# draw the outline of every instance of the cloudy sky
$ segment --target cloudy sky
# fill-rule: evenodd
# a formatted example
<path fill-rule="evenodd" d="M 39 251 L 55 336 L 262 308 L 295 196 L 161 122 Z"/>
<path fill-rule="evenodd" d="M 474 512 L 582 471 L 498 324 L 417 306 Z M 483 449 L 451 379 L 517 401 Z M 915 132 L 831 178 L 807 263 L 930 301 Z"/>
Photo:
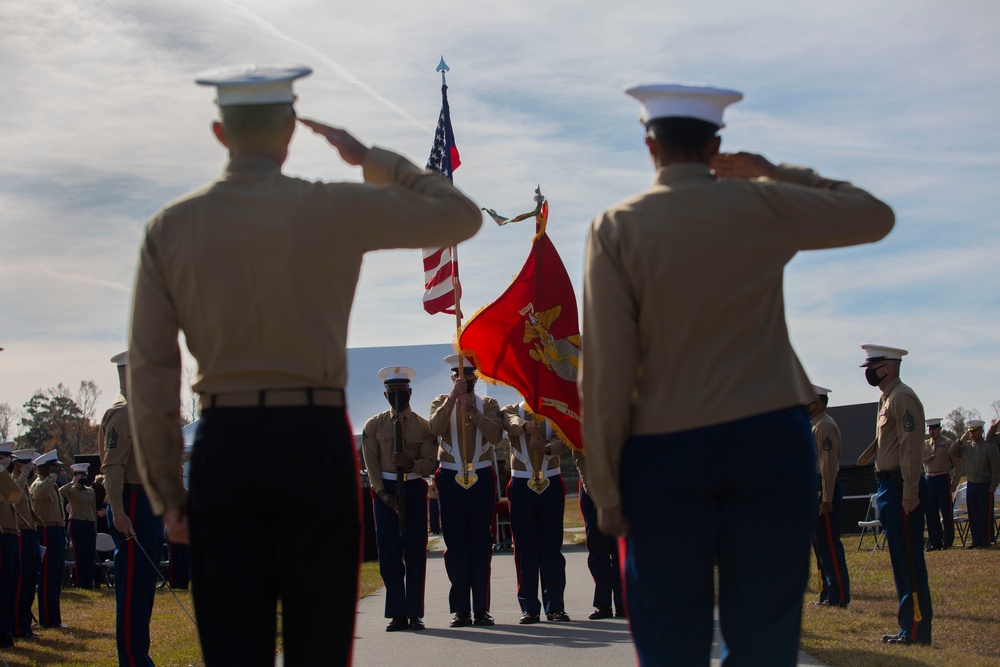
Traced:
<path fill-rule="evenodd" d="M 1000 300 L 998 296 L 1000 137 L 997 127 L 1000 6 L 995 0 L 842 0 L 834 4 L 785 0 L 669 0 L 624 2 L 539 0 L 486 3 L 378 1 L 340 4 L 310 0 L 5 0 L 0 7 L 0 239 L 0 400 L 19 408 L 36 389 L 94 379 L 102 388 L 101 406 L 116 394 L 116 375 L 107 358 L 124 348 L 136 251 L 144 223 L 161 205 L 219 174 L 226 154 L 210 135 L 214 91 L 192 84 L 196 74 L 211 67 L 257 62 L 305 63 L 316 71 L 297 85 L 299 114 L 347 127 L 363 141 L 393 148 L 422 165 L 427 158 L 440 105 L 439 56 L 446 57 L 453 122 L 463 163 L 454 182 L 478 202 L 510 216 L 529 209 L 536 184 L 551 201 L 550 232 L 579 290 L 586 227 L 600 210 L 647 186 L 653 178 L 633 100 L 621 94 L 625 84 L 640 82 L 700 82 L 741 89 L 747 97 L 728 113 L 723 149 L 758 151 L 773 160 L 809 165 L 827 176 L 851 180 L 889 202 L 897 212 L 896 230 L 876 245 L 800 254 L 786 270 L 787 311 L 793 342 L 814 382 L 833 388 L 832 405 L 876 400 L 858 368 L 863 341 L 910 349 L 903 371 L 932 416 L 963 406 L 994 417 L 990 403 L 1000 398 Z M 349 343 L 356 347 L 447 343 L 455 331 L 452 317 L 423 313 L 420 253 L 395 250 L 367 256 L 356 300 Z M 497 297 L 523 262 L 533 230 L 530 223 L 500 228 L 487 220 L 480 234 L 459 249 L 467 313 Z M 322 139 L 300 130 L 293 141 L 286 172 L 312 179 L 358 180 L 361 170 L 345 166 Z M 706 257 L 704 271 L 726 271 Z"/>

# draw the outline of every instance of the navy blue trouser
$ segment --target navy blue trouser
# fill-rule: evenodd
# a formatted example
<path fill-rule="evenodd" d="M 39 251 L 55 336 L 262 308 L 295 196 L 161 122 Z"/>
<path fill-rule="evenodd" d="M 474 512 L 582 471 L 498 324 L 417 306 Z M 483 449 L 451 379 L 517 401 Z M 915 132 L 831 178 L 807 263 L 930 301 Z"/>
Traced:
<path fill-rule="evenodd" d="M 456 482 L 457 471 L 439 468 L 435 475 L 439 496 L 442 530 L 447 547 L 444 556 L 446 570 L 450 581 L 449 604 L 451 613 L 485 612 L 489 610 L 490 600 L 490 578 L 493 540 L 491 530 L 494 513 L 496 486 L 496 472 L 491 467 L 477 470 L 478 481 L 466 490 Z"/>
<path fill-rule="evenodd" d="M 955 532 L 953 517 L 953 504 L 951 492 L 951 478 L 949 474 L 945 474 L 930 476 L 924 475 L 927 495 L 925 511 L 927 526 L 927 545 L 938 548 L 951 548 L 954 542 Z"/>
<path fill-rule="evenodd" d="M 116 605 L 116 637 L 119 662 L 121 667 L 152 667 L 154 663 L 149 655 L 150 639 L 149 627 L 154 601 L 162 543 L 163 526 L 161 518 L 155 515 L 144 491 L 135 486 L 126 485 L 123 491 L 123 509 L 131 521 L 135 535 L 135 539 L 129 539 L 114 527 L 113 514 L 109 505 L 107 512 L 111 533 L 115 543 L 114 566 Z"/>
<path fill-rule="evenodd" d="M 74 583 L 78 588 L 94 589 L 94 576 L 96 560 L 96 525 L 94 521 L 70 520 L 69 525 L 69 531 L 74 549 L 75 564 L 74 573 Z"/>
<path fill-rule="evenodd" d="M 188 589 L 190 582 L 190 572 L 191 568 L 190 557 L 190 545 L 186 544 L 176 544 L 168 542 L 169 556 L 168 581 L 171 589 Z"/>
<path fill-rule="evenodd" d="M 205 667 L 270 667 L 274 666 L 278 599 L 282 604 L 281 627 L 285 666 L 350 665 L 361 562 L 363 519 L 357 451 L 345 408 L 338 406 L 208 408 L 203 410 L 194 441 L 190 470 L 189 518 L 191 535 L 192 591 Z M 275 452 L 287 453 L 305 473 L 294 476 L 274 471 Z"/>
<path fill-rule="evenodd" d="M 714 564 L 718 562 L 720 623 L 723 637 L 722 666 L 727 667 L 791 667 L 797 664 L 802 602 L 809 575 L 811 542 L 817 514 L 816 454 L 808 414 L 802 406 L 676 433 L 630 437 L 626 442 L 621 463 L 622 509 L 632 528 L 626 542 L 625 597 L 640 665 L 646 667 L 709 665 L 713 638 Z M 782 527 L 778 543 L 762 538 L 761 526 L 779 517 Z"/>
<path fill-rule="evenodd" d="M 969 530 L 971 537 L 971 546 L 976 547 L 987 546 L 993 542 L 994 520 L 993 503 L 994 497 L 989 490 L 990 482 L 981 482 L 973 483 L 969 482 L 967 486 L 967 505 L 969 521 Z"/>
<path fill-rule="evenodd" d="M 45 547 L 46 551 L 40 565 L 37 585 L 38 607 L 38 622 L 41 627 L 59 627 L 61 623 L 60 596 L 65 567 L 66 531 L 63 526 L 39 526 L 37 530 L 39 545 Z"/>
<path fill-rule="evenodd" d="M 0 646 L 12 646 L 13 621 L 15 610 L 16 591 L 20 564 L 18 541 L 17 534 L 0 534 Z"/>
<path fill-rule="evenodd" d="M 588 551 L 588 566 L 595 585 L 593 604 L 595 608 L 611 608 L 613 601 L 615 611 L 624 612 L 622 585 L 622 576 L 619 558 L 618 540 L 614 537 L 605 534 L 598 529 L 597 508 L 590 496 L 586 492 L 581 478 L 578 488 L 579 507 L 585 523 L 586 544 Z"/>
<path fill-rule="evenodd" d="M 38 536 L 36 531 L 32 529 L 21 529 L 19 536 L 20 569 L 17 584 L 14 622 L 13 623 L 14 636 L 29 636 L 33 634 L 31 630 L 32 615 L 32 608 L 37 588 L 40 564 L 39 559 Z"/>
<path fill-rule="evenodd" d="M 833 508 L 831 512 L 818 516 L 815 531 L 816 550 L 822 581 L 820 596 L 820 602 L 828 602 L 835 605 L 847 605 L 850 601 L 850 582 L 845 553 L 841 537 L 841 515 L 843 499 L 843 491 L 839 478 L 835 484 L 832 502 Z"/>
<path fill-rule="evenodd" d="M 441 532 L 440 521 L 440 508 L 438 498 L 434 497 L 435 498 L 428 498 L 428 504 L 429 528 L 431 533 L 438 534 Z"/>
<path fill-rule="evenodd" d="M 517 598 L 522 611 L 538 615 L 544 605 L 545 614 L 565 610 L 564 595 L 566 583 L 565 559 L 561 552 L 565 503 L 565 484 L 560 474 L 548 479 L 550 485 L 540 494 L 530 489 L 526 478 L 512 477 L 508 484 L 507 493 L 510 506 L 510 522 L 517 579 Z M 540 603 L 538 596 L 540 578 L 542 598 Z"/>
<path fill-rule="evenodd" d="M 405 617 L 421 619 L 424 615 L 424 599 L 426 571 L 427 525 L 427 483 L 421 479 L 412 479 L 404 482 L 405 504 L 404 539 L 399 535 L 399 515 L 372 493 L 380 572 L 386 587 L 385 618 Z M 397 492 L 398 482 L 394 480 L 383 480 L 385 491 L 395 497 Z"/>
<path fill-rule="evenodd" d="M 911 514 L 904 514 L 902 507 L 903 481 L 897 470 L 893 476 L 878 481 L 876 500 L 879 520 L 882 524 L 888 543 L 896 590 L 899 601 L 898 618 L 900 629 L 899 636 L 913 641 L 931 642 L 932 609 L 923 546 L 924 524 L 924 511 L 921 503 Z M 921 477 L 918 498 L 926 497 L 923 479 Z"/>

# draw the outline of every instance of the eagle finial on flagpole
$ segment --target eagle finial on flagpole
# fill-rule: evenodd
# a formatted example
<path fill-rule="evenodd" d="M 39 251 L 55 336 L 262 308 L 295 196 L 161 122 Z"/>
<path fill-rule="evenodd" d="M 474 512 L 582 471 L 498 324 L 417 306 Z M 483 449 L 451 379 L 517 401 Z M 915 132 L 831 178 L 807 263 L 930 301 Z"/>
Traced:
<path fill-rule="evenodd" d="M 441 72 L 442 80 L 442 84 L 446 86 L 446 74 L 450 69 L 445 62 L 442 55 L 440 61 L 435 71 Z"/>

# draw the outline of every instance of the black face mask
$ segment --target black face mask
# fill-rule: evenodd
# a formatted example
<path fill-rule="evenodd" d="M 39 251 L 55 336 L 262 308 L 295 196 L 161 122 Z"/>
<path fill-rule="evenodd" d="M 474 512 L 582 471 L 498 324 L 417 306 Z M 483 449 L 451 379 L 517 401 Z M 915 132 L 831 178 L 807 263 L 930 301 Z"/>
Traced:
<path fill-rule="evenodd" d="M 873 387 L 877 387 L 881 381 L 881 379 L 876 371 L 879 369 L 871 368 L 870 367 L 865 369 L 865 376 L 868 383 Z"/>
<path fill-rule="evenodd" d="M 410 400 L 410 394 L 409 390 L 392 390 L 388 392 L 387 399 L 390 405 L 395 409 L 400 412 L 404 410 L 408 407 Z"/>

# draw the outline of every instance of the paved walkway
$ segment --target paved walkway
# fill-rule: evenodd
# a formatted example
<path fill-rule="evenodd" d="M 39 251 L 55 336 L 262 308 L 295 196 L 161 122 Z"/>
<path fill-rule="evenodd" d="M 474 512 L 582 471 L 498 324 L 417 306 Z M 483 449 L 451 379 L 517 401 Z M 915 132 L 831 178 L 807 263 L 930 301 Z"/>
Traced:
<path fill-rule="evenodd" d="M 449 586 L 441 550 L 443 545 L 429 552 L 425 602 L 426 631 L 385 633 L 384 588 L 359 602 L 353 667 L 479 667 L 520 665 L 592 667 L 612 667 L 634 665 L 636 660 L 627 622 L 623 619 L 592 621 L 586 618 L 592 610 L 593 584 L 586 563 L 586 549 L 582 546 L 565 546 L 563 550 L 567 563 L 566 611 L 573 620 L 569 623 L 542 623 L 526 626 L 518 625 L 520 614 L 516 598 L 516 576 L 512 554 L 508 551 L 494 554 L 492 563 L 491 612 L 497 623 L 494 627 L 450 629 L 447 595 Z M 717 625 L 711 665 L 719 666 L 720 638 Z M 801 667 L 822 667 L 820 663 L 802 654 L 799 663 Z"/>

